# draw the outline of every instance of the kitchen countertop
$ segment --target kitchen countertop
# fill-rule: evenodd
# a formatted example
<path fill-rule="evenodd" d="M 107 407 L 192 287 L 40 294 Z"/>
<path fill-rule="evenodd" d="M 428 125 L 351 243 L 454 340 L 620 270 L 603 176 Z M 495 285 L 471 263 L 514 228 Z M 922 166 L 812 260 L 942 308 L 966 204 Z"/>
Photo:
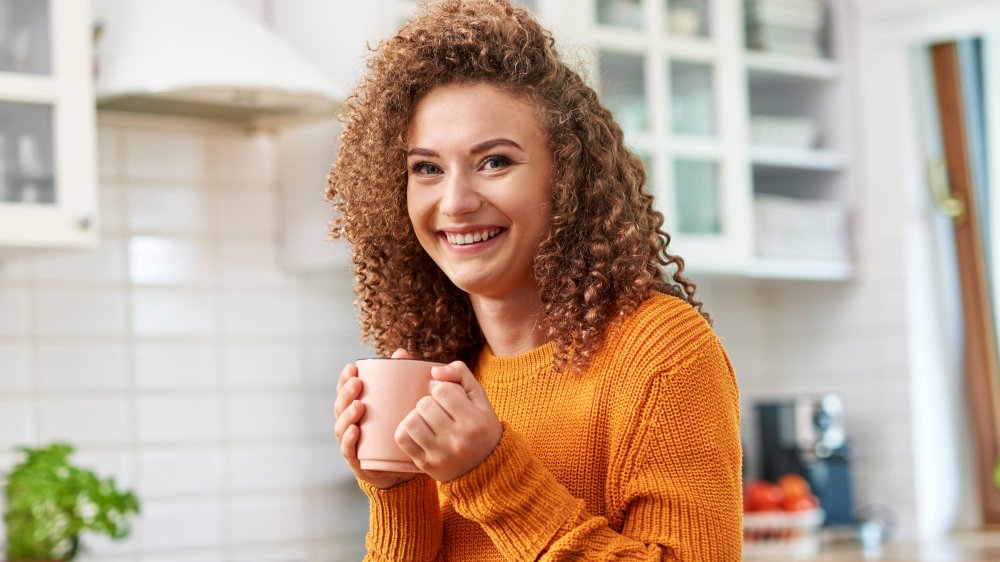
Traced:
<path fill-rule="evenodd" d="M 807 560 L 817 562 L 853 562 L 857 561 L 900 562 L 1000 562 L 1000 530 L 976 532 L 961 532 L 939 540 L 924 542 L 890 542 L 877 550 L 866 551 L 857 543 L 824 544 L 816 554 L 798 555 L 749 556 L 744 559 L 748 562 L 786 562 L 790 560 Z"/>

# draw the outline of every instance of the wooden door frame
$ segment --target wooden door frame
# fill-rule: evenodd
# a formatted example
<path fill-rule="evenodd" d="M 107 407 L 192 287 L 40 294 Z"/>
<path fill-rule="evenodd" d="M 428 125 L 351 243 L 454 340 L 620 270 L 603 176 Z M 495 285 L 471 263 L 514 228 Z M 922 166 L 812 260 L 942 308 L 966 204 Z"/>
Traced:
<path fill-rule="evenodd" d="M 973 432 L 975 474 L 981 502 L 981 519 L 984 526 L 1000 526 L 1000 489 L 994 483 L 993 474 L 1000 450 L 1000 368 L 983 237 L 978 219 L 979 203 L 976 198 L 970 161 L 964 102 L 961 89 L 958 47 L 954 41 L 930 46 L 930 54 L 941 141 L 952 195 L 962 202 L 963 212 L 952 220 L 956 260 L 958 267 L 963 325 L 963 370 Z"/>

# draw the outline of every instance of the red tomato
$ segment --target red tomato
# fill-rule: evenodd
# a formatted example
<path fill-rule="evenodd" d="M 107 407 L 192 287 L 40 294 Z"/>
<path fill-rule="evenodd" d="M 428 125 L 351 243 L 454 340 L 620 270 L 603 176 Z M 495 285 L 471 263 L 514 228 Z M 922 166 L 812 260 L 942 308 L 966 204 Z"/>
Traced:
<path fill-rule="evenodd" d="M 817 508 L 819 504 L 818 498 L 810 494 L 810 495 L 799 497 L 787 497 L 780 507 L 785 511 L 808 511 Z"/>
<path fill-rule="evenodd" d="M 805 478 L 798 474 L 791 473 L 781 476 L 777 481 L 777 485 L 782 489 L 787 499 L 810 497 L 812 493 L 809 483 Z"/>
<path fill-rule="evenodd" d="M 780 510 L 785 497 L 781 488 L 774 484 L 763 480 L 752 480 L 745 485 L 744 492 L 744 511 L 771 511 Z"/>

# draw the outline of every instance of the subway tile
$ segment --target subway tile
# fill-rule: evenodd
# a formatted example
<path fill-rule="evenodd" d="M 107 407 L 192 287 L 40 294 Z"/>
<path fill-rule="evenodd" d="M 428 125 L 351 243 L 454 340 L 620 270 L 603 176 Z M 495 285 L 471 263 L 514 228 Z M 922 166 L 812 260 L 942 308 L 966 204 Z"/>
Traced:
<path fill-rule="evenodd" d="M 299 295 L 258 292 L 228 292 L 222 295 L 223 319 L 224 333 L 228 336 L 254 336 L 267 337 L 298 336 L 302 333 Z"/>
<path fill-rule="evenodd" d="M 251 446 L 233 446 L 230 450 L 230 472 L 228 483 L 230 489 L 237 492 L 254 491 L 294 490 L 303 488 L 307 483 L 307 474 L 311 455 L 309 447 L 305 444 L 291 444 Z"/>
<path fill-rule="evenodd" d="M 172 233 L 189 233 L 208 232 L 210 225 L 208 200 L 205 190 L 194 186 L 182 184 L 164 184 L 134 183 L 127 186 L 126 196 L 127 202 L 127 225 L 131 230 L 141 232 Z"/>
<path fill-rule="evenodd" d="M 188 394 L 172 396 L 140 396 L 137 401 L 138 417 L 138 438 L 141 443 L 155 444 L 215 441 L 221 437 L 221 417 L 218 399 L 213 396 L 200 394 Z"/>
<path fill-rule="evenodd" d="M 129 385 L 128 349 L 124 343 L 105 343 L 88 342 L 84 343 L 40 343 L 37 347 L 37 362 L 38 386 L 43 390 L 65 391 L 70 390 L 103 390 L 124 389 Z"/>
<path fill-rule="evenodd" d="M 0 336 L 23 336 L 29 334 L 29 294 L 26 290 L 6 288 L 0 291 Z"/>
<path fill-rule="evenodd" d="M 215 168 L 211 174 L 215 181 L 236 186 L 250 184 L 268 184 L 276 178 L 275 162 L 276 156 L 274 144 L 271 135 L 261 133 L 256 134 L 218 136 L 213 140 L 214 160 Z"/>
<path fill-rule="evenodd" d="M 352 363 L 361 358 L 376 356 L 375 351 L 361 344 L 358 336 L 351 338 L 339 338 L 325 339 L 319 342 L 313 341 L 307 344 L 307 382 L 312 385 L 335 386 L 342 370 L 348 363 Z"/>
<path fill-rule="evenodd" d="M 297 343 L 279 343 L 257 342 L 253 343 L 227 342 L 224 346 L 224 381 L 230 386 L 294 386 L 304 380 L 303 353 Z"/>
<path fill-rule="evenodd" d="M 136 562 L 138 555 L 133 552 L 137 543 L 134 536 L 118 541 L 112 540 L 104 536 L 93 533 L 87 533 L 81 541 L 82 546 L 81 553 L 74 559 L 80 562 Z"/>
<path fill-rule="evenodd" d="M 5 284 L 16 284 L 25 282 L 28 278 L 28 272 L 27 263 L 29 259 L 29 250 L 5 250 L 6 259 L 0 260 L 0 289 Z M 0 310 L 4 310 L 1 306 Z M 3 294 L 0 294 L 1 299 Z"/>
<path fill-rule="evenodd" d="M 152 499 L 144 502 L 141 529 L 141 547 L 144 553 L 154 554 L 158 551 L 191 548 L 222 547 L 225 535 L 223 520 L 224 511 L 221 499 L 162 500 Z"/>
<path fill-rule="evenodd" d="M 365 532 L 340 535 L 329 538 L 311 541 L 311 554 L 308 560 L 335 562 L 354 560 L 363 560 L 367 553 L 365 545 Z"/>
<path fill-rule="evenodd" d="M 311 436 L 320 437 L 331 435 L 334 422 L 333 408 L 336 398 L 336 386 L 313 388 L 306 397 L 308 418 L 307 427 Z"/>
<path fill-rule="evenodd" d="M 344 485 L 327 488 L 307 498 L 307 533 L 310 538 L 331 537 L 336 536 L 347 542 L 357 541 L 362 547 L 369 522 L 369 506 L 367 498 L 354 482 Z"/>
<path fill-rule="evenodd" d="M 0 448 L 7 449 L 14 446 L 34 443 L 36 439 L 35 425 L 34 421 L 35 409 L 30 401 L 21 399 L 8 399 L 0 398 Z"/>
<path fill-rule="evenodd" d="M 233 562 L 295 562 L 316 559 L 308 558 L 308 547 L 306 543 L 302 542 L 295 544 L 273 545 L 238 546 L 231 549 Z"/>
<path fill-rule="evenodd" d="M 125 171 L 129 178 L 176 180 L 201 180 L 207 176 L 208 144 L 204 136 L 192 133 L 161 130 L 146 130 L 135 128 L 125 130 L 124 147 Z"/>
<path fill-rule="evenodd" d="M 111 237 L 102 237 L 94 249 L 75 250 L 41 253 L 33 258 L 30 265 L 35 281 L 46 283 L 57 282 L 98 283 L 111 284 L 123 281 L 125 268 L 122 240 Z"/>
<path fill-rule="evenodd" d="M 262 189 L 251 186 L 236 185 L 235 187 L 216 190 L 210 193 L 214 230 L 226 238 L 246 238 L 265 239 L 278 232 L 276 216 L 278 208 L 275 191 L 271 189 Z"/>
<path fill-rule="evenodd" d="M 136 384 L 139 389 L 181 389 L 208 388 L 216 386 L 219 381 L 219 362 L 217 349 L 214 344 L 195 342 L 168 342 L 142 341 L 135 344 Z"/>
<path fill-rule="evenodd" d="M 122 446 L 111 448 L 103 446 L 97 448 L 85 446 L 77 447 L 73 454 L 72 459 L 75 464 L 93 471 L 102 479 L 113 478 L 119 489 L 135 491 L 135 468 L 130 447 Z"/>
<path fill-rule="evenodd" d="M 307 414 L 305 410 L 306 402 L 300 392 L 283 392 L 274 391 L 263 394 L 241 394 L 235 395 L 231 393 L 227 396 L 228 436 L 235 439 L 276 438 L 305 437 L 310 433 L 306 425 Z"/>
<path fill-rule="evenodd" d="M 333 433 L 333 424 L 332 405 L 327 428 L 327 434 L 321 439 L 312 441 L 311 448 L 311 459 L 308 465 L 308 482 L 311 487 L 348 486 L 355 487 L 355 478 L 341 452 L 340 447 Z"/>
<path fill-rule="evenodd" d="M 306 523 L 305 519 L 306 511 L 305 503 L 301 493 L 263 497 L 235 497 L 228 506 L 228 514 L 231 524 L 231 540 L 235 543 L 258 543 L 272 541 L 299 540 L 305 537 Z"/>
<path fill-rule="evenodd" d="M 213 281 L 213 256 L 208 244 L 194 240 L 149 236 L 135 236 L 128 241 L 129 269 L 129 276 L 132 282 L 140 285 L 203 284 Z"/>
<path fill-rule="evenodd" d="M 123 444 L 129 442 L 131 422 L 129 401 L 125 398 L 80 396 L 72 398 L 61 398 L 43 397 L 40 401 L 40 436 L 43 441 L 66 441 L 79 445 L 110 445 Z"/>
<path fill-rule="evenodd" d="M 126 301 L 124 292 L 116 290 L 74 290 L 40 289 L 35 292 L 35 324 L 38 336 L 124 336 L 126 332 Z"/>
<path fill-rule="evenodd" d="M 100 177 L 115 177 L 119 175 L 121 171 L 120 165 L 121 161 L 119 152 L 121 129 L 112 126 L 98 124 L 97 139 L 98 172 Z"/>
<path fill-rule="evenodd" d="M 31 350 L 27 343 L 0 343 L 0 392 L 15 392 L 29 390 L 31 378 Z"/>
<path fill-rule="evenodd" d="M 206 495 L 220 493 L 227 478 L 226 463 L 222 450 L 214 447 L 194 449 L 160 448 L 144 448 L 139 451 L 138 458 L 139 488 L 143 497 L 202 494 Z"/>
<path fill-rule="evenodd" d="M 123 200 L 124 196 L 123 191 L 118 184 L 108 180 L 101 180 L 99 187 L 99 211 L 98 220 L 100 229 L 103 237 L 109 232 L 116 232 L 124 228 L 125 223 L 123 219 Z"/>
<path fill-rule="evenodd" d="M 215 334 L 217 327 L 215 305 L 216 295 L 212 293 L 175 291 L 160 289 L 138 289 L 133 292 L 132 326 L 137 336 L 144 337 L 171 336 L 209 336 Z"/>
<path fill-rule="evenodd" d="M 290 290 L 296 290 L 300 284 L 300 277 L 291 273 L 278 263 L 278 252 L 273 239 L 257 240 L 242 240 L 228 239 L 220 242 L 220 275 L 223 285 L 228 288 L 261 287 L 279 287 Z"/>
<path fill-rule="evenodd" d="M 343 288 L 340 294 L 321 294 L 313 292 L 308 293 L 305 298 L 305 319 L 307 334 L 316 336 L 335 337 L 355 340 L 359 340 L 360 330 L 358 319 L 358 313 L 353 304 L 354 295 Z"/>
<path fill-rule="evenodd" d="M 171 551 L 164 553 L 159 553 L 151 551 L 143 553 L 140 562 L 240 562 L 227 555 L 224 549 L 185 549 L 181 551 Z"/>

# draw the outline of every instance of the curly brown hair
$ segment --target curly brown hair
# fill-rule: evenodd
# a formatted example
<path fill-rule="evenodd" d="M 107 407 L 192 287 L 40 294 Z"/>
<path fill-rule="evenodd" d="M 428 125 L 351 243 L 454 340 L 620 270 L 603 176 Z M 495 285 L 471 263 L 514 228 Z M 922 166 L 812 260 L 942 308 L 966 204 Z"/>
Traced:
<path fill-rule="evenodd" d="M 352 245 L 362 337 L 384 356 L 401 347 L 420 357 L 444 361 L 470 358 L 485 343 L 467 294 L 454 286 L 419 245 L 407 214 L 406 132 L 415 103 L 436 86 L 458 83 L 487 83 L 534 102 L 553 157 L 551 228 L 539 245 L 533 268 L 543 304 L 540 325 L 555 346 L 555 369 L 584 368 L 599 348 L 607 330 L 658 290 L 684 299 L 708 319 L 695 295 L 696 285 L 683 275 L 684 260 L 667 252 L 670 236 L 662 230 L 663 216 L 653 209 L 653 197 L 644 190 L 646 176 L 641 161 L 625 147 L 622 130 L 585 81 L 558 58 L 552 36 L 524 9 L 503 0 L 446 0 L 423 6 L 419 14 L 376 48 L 363 79 L 344 105 L 340 152 L 330 174 L 327 197 L 340 213 L 331 226 L 332 237 L 345 237 Z"/>

